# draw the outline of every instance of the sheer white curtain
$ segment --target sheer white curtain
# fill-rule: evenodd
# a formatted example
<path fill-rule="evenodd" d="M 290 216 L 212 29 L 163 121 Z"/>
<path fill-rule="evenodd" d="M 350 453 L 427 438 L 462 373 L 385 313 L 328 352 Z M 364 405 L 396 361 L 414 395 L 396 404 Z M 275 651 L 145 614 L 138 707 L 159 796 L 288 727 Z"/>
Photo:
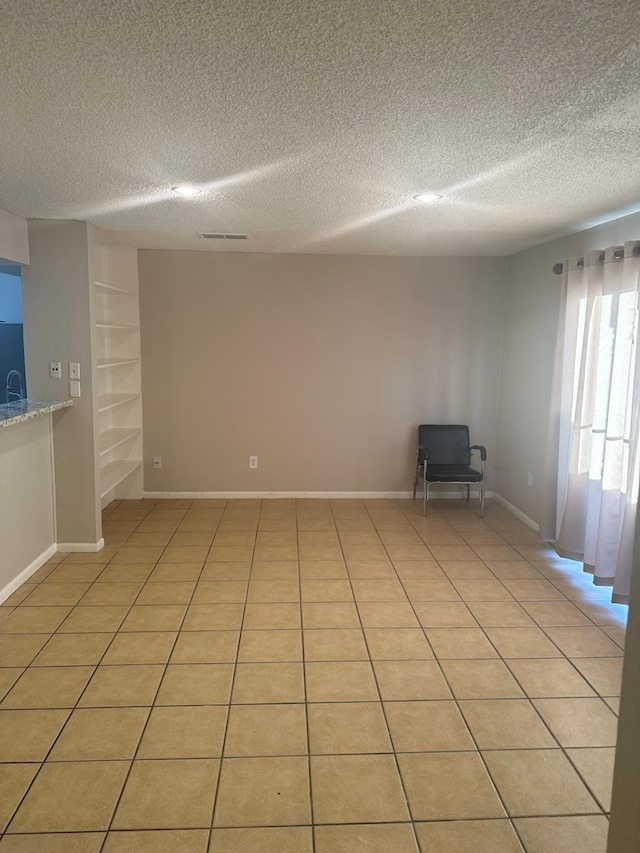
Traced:
<path fill-rule="evenodd" d="M 558 553 L 583 561 L 586 570 L 593 572 L 595 584 L 613 585 L 613 600 L 624 601 L 628 598 L 640 475 L 640 348 L 637 344 L 638 326 L 640 258 L 636 256 L 638 243 L 628 243 L 624 248 L 614 247 L 604 252 L 592 252 L 580 268 L 577 261 L 569 262 L 564 283 L 563 308 L 557 357 L 556 418 L 558 442 L 555 535 Z"/>

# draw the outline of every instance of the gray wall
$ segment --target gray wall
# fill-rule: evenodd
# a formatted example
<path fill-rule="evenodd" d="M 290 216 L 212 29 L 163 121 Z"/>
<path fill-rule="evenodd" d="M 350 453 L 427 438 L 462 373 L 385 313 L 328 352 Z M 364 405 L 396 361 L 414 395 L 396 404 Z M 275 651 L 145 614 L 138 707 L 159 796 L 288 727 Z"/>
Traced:
<path fill-rule="evenodd" d="M 82 396 L 74 401 L 74 405 L 54 419 L 54 441 L 57 535 L 58 543 L 94 544 L 101 538 L 101 522 L 96 493 L 96 463 L 94 455 L 94 405 L 92 397 L 92 374 L 91 343 L 92 329 L 89 250 L 90 227 L 86 223 L 57 220 L 29 220 L 30 266 L 23 267 L 23 292 L 25 357 L 30 397 L 34 399 L 69 399 L 68 363 L 81 363 Z M 49 378 L 49 364 L 53 361 L 62 363 L 63 380 Z"/>
<path fill-rule="evenodd" d="M 504 259 L 481 258 L 408 258 L 251 254 L 142 250 L 139 254 L 145 470 L 146 491 L 405 491 L 411 488 L 417 425 L 421 422 L 469 422 L 474 442 L 486 444 L 489 452 L 488 485 L 493 481 L 504 291 Z M 153 471 L 150 462 L 153 455 L 163 456 L 164 469 Z M 259 455 L 259 470 L 248 470 L 248 455 Z"/>

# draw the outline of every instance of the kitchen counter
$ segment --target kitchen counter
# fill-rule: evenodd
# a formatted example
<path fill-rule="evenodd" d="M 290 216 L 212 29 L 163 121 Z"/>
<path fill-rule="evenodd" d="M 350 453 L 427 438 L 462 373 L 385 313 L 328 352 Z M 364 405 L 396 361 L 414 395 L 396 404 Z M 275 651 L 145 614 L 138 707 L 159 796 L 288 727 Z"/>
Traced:
<path fill-rule="evenodd" d="M 0 428 L 6 427 L 42 416 L 72 406 L 73 400 L 53 401 L 41 401 L 29 399 L 24 399 L 0 405 Z"/>

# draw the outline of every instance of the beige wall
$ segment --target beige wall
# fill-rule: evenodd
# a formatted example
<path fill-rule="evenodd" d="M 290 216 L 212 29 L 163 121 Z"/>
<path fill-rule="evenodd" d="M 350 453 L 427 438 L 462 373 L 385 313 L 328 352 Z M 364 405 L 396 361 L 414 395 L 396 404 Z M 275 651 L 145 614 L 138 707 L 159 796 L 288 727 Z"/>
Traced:
<path fill-rule="evenodd" d="M 634 214 L 519 253 L 508 258 L 503 350 L 496 465 L 496 492 L 536 522 L 540 521 L 542 469 L 546 443 L 555 341 L 557 330 L 562 278 L 552 273 L 552 265 L 569 257 L 578 257 L 591 250 L 621 244 L 628 240 L 640 239 L 640 214 Z M 534 474 L 533 488 L 527 485 L 527 472 Z"/>
<path fill-rule="evenodd" d="M 90 226 L 85 223 L 59 220 L 29 220 L 31 264 L 23 268 L 23 292 L 25 359 L 29 396 L 35 399 L 69 399 L 68 362 L 80 362 L 82 396 L 67 410 L 54 420 L 54 444 L 58 543 L 95 545 L 101 537 L 101 520 L 96 495 L 96 464 L 94 456 L 94 405 L 92 394 L 91 336 L 92 332 L 89 243 Z M 62 363 L 63 380 L 49 378 L 49 364 L 53 361 Z"/>
<path fill-rule="evenodd" d="M 421 422 L 463 422 L 471 424 L 473 441 L 488 445 L 488 488 L 493 480 L 504 287 L 504 260 L 236 254 L 145 250 L 139 252 L 146 491 L 405 491 L 411 488 L 417 425 Z M 152 470 L 151 456 L 163 456 L 164 469 Z M 248 455 L 259 456 L 259 470 L 248 470 Z"/>

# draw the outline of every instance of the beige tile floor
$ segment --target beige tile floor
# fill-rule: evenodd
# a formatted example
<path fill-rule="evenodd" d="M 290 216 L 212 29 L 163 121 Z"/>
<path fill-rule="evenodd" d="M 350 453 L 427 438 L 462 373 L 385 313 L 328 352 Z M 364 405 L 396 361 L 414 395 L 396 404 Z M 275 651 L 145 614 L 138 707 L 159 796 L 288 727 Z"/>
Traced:
<path fill-rule="evenodd" d="M 359 853 L 517 853 L 605 853 L 624 632 L 624 608 L 607 604 L 607 591 L 593 587 L 577 565 L 559 559 L 520 522 L 490 501 L 483 521 L 473 503 L 432 501 L 425 519 L 412 501 L 237 500 L 233 501 L 115 501 L 104 512 L 105 549 L 97 554 L 57 554 L 0 608 L 0 853 Z"/>

